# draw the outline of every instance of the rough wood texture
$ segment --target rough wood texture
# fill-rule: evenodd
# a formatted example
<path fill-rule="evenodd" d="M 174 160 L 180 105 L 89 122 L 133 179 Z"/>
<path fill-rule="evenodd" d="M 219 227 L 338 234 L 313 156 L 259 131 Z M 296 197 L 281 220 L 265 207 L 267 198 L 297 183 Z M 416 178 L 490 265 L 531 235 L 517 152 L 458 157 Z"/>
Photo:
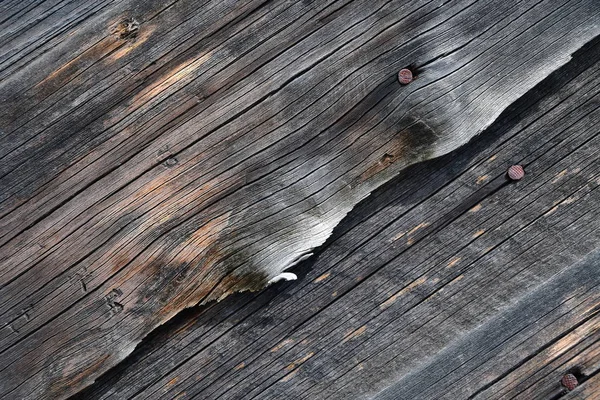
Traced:
<path fill-rule="evenodd" d="M 600 370 L 600 234 L 597 228 L 600 173 L 598 115 L 600 111 L 600 40 L 596 40 L 571 61 L 507 110 L 481 137 L 453 154 L 410 168 L 352 211 L 317 257 L 299 266 L 300 281 L 270 288 L 256 296 L 238 295 L 211 306 L 194 308 L 157 331 L 121 365 L 76 399 L 166 398 L 239 399 L 314 399 L 384 398 L 403 399 L 557 399 L 564 390 L 559 383 L 564 373 L 575 370 L 582 383 L 574 393 L 584 393 L 590 399 L 600 398 L 595 382 Z M 522 162 L 528 174 L 522 182 L 508 184 L 504 177 L 507 164 Z"/>
<path fill-rule="evenodd" d="M 129 355 L 147 334 L 186 307 L 225 297 L 233 291 L 261 289 L 266 281 L 310 254 L 355 205 L 410 164 L 447 154 L 484 130 L 511 104 L 568 60 L 572 53 L 600 33 L 600 8 L 595 0 L 494 2 L 490 1 L 226 1 L 155 1 L 6 2 L 0 5 L 0 283 L 0 395 L 9 398 L 64 398 L 78 391 Z M 507 311 L 501 309 L 598 247 L 595 225 L 598 177 L 597 46 L 575 76 L 556 84 L 557 94 L 524 103 L 529 110 L 507 125 L 496 124 L 483 151 L 440 160 L 408 170 L 396 191 L 378 193 L 376 211 L 358 211 L 361 221 L 339 234 L 300 283 L 206 305 L 198 318 L 165 335 L 164 346 L 155 346 L 118 380 L 108 375 L 87 394 L 115 398 L 196 396 L 203 398 L 341 398 L 358 393 L 386 398 L 416 368 L 447 351 L 463 333 L 491 327 L 530 304 L 525 297 Z M 448 373 L 421 390 L 434 398 L 481 394 L 486 385 L 458 384 L 449 391 L 444 379 L 461 382 L 465 369 L 452 367 L 449 356 Z M 555 329 L 596 331 L 594 315 L 575 312 Z M 503 176 L 509 162 L 522 162 L 534 178 L 509 186 Z M 520 321 L 533 338 L 527 350 L 547 342 L 541 328 L 525 317 Z M 418 79 L 401 87 L 394 77 L 403 66 L 412 68 Z M 578 305 L 598 302 L 593 279 Z M 491 383 L 505 372 L 490 369 L 478 381 Z M 578 299 L 579 291 L 566 285 L 561 300 Z M 559 318 L 554 309 L 540 309 L 538 318 Z M 495 334 L 516 336 L 517 324 Z M 533 292 L 550 308 L 546 291 Z"/>

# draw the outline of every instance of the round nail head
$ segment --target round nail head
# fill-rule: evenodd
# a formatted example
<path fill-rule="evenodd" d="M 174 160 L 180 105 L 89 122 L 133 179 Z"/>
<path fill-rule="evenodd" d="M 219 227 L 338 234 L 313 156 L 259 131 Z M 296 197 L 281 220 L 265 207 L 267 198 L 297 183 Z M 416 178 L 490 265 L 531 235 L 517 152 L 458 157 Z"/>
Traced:
<path fill-rule="evenodd" d="M 411 70 L 404 68 L 406 69 L 401 69 L 398 73 L 398 79 L 401 84 L 406 85 L 413 81 L 413 75 Z"/>
<path fill-rule="evenodd" d="M 573 390 L 574 388 L 578 386 L 578 380 L 573 374 L 569 373 L 565 375 L 564 375 L 562 379 L 561 380 L 561 384 L 569 390 Z"/>
<path fill-rule="evenodd" d="M 511 180 L 515 180 L 516 181 L 520 180 L 524 177 L 525 173 L 523 167 L 520 165 L 512 165 L 508 170 L 508 176 Z"/>

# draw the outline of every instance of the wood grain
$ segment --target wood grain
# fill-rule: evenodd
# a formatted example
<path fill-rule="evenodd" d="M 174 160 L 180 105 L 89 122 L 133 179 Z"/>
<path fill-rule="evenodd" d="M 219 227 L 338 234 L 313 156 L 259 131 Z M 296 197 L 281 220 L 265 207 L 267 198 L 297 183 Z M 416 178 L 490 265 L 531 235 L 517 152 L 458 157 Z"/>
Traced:
<path fill-rule="evenodd" d="M 95 378 L 128 356 L 143 337 L 186 307 L 221 299 L 235 291 L 256 290 L 323 244 L 346 214 L 369 194 L 411 164 L 447 154 L 484 130 L 512 103 L 566 62 L 574 51 L 598 35 L 600 11 L 595 1 L 355 1 L 175 1 L 155 0 L 142 3 L 131 1 L 86 1 L 7 2 L 0 20 L 0 335 L 0 396 L 11 398 L 65 398 L 93 382 Z M 437 199 L 428 212 L 404 219 L 397 240 L 409 247 L 431 232 L 440 232 L 480 198 L 481 191 L 455 205 L 461 189 Z M 593 175 L 593 148 L 594 124 L 574 120 L 559 137 L 574 146 L 556 146 L 548 136 L 538 137 L 539 150 L 524 154 L 532 158 L 528 163 L 574 159 Z M 504 187 L 498 164 L 470 186 L 491 195 Z M 327 388 L 309 379 L 295 389 L 318 397 L 344 391 L 345 378 Z M 341 345 L 352 347 L 372 333 L 369 327 L 349 325 Z M 301 352 L 284 361 L 296 371 L 301 364 L 318 362 L 317 352 Z M 542 179 L 584 183 L 565 171 L 543 170 Z M 403 67 L 411 67 L 418 78 L 408 86 L 400 86 L 394 76 Z M 560 120 L 596 117 L 584 104 Z M 256 385 L 251 395 L 276 396 L 276 385 Z M 370 288 L 368 303 L 395 304 Z M 527 196 L 539 197 L 549 188 L 530 185 Z M 452 205 L 452 214 L 434 217 L 441 204 Z M 546 210 L 541 202 L 528 204 L 533 215 Z M 408 293 L 429 282 L 417 276 Z M 483 237 L 498 221 L 493 217 L 479 235 Z M 525 230 L 533 222 L 526 219 L 515 226 Z"/>
<path fill-rule="evenodd" d="M 483 135 L 451 155 L 411 167 L 357 206 L 334 232 L 333 236 L 315 257 L 294 269 L 301 280 L 270 288 L 257 295 L 241 294 L 209 306 L 192 308 L 156 331 L 122 364 L 74 399 L 202 398 L 207 399 L 329 399 L 386 397 L 415 399 L 552 398 L 563 391 L 559 383 L 564 373 L 574 369 L 587 378 L 579 390 L 594 398 L 594 389 L 585 389 L 598 371 L 599 243 L 596 222 L 598 214 L 598 129 L 600 41 L 595 40 L 566 65 L 514 104 Z M 524 164 L 527 176 L 517 184 L 505 181 L 506 168 L 515 162 Z"/>

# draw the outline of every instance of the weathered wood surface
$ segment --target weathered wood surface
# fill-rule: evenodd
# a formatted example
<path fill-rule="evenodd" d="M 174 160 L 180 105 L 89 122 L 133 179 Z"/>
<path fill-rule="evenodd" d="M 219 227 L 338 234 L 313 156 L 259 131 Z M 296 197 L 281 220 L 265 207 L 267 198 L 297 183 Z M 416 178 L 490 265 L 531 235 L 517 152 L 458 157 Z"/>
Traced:
<path fill-rule="evenodd" d="M 315 260 L 299 265 L 300 281 L 270 288 L 257 295 L 236 295 L 217 304 L 191 309 L 154 333 L 126 362 L 106 375 L 76 399 L 166 398 L 237 399 L 346 399 L 350 398 L 437 399 L 555 399 L 562 395 L 561 378 L 567 371 L 576 371 L 582 386 L 566 397 L 600 399 L 597 381 L 600 369 L 600 232 L 597 227 L 600 177 L 600 125 L 600 39 L 577 54 L 576 58 L 508 109 L 480 138 L 448 156 L 410 168 L 353 210 Z M 523 162 L 528 174 L 522 182 L 508 184 L 504 177 L 507 164 Z"/>
<path fill-rule="evenodd" d="M 236 290 L 255 289 L 320 246 L 353 206 L 408 165 L 449 152 L 485 129 L 503 110 L 567 61 L 574 51 L 598 35 L 600 8 L 595 0 L 552 2 L 432 1 L 264 2 L 165 0 L 145 2 L 8 2 L 1 4 L 0 33 L 0 246 L 0 395 L 9 398 L 63 398 L 78 391 L 130 354 L 143 337 L 186 307 L 218 299 Z M 495 124 L 493 144 L 475 156 L 475 143 L 461 155 L 410 169 L 397 184 L 372 200 L 381 207 L 371 214 L 372 204 L 363 206 L 360 225 L 339 234 L 299 284 L 273 288 L 259 295 L 241 296 L 191 312 L 199 315 L 146 354 L 117 381 L 107 376 L 90 393 L 119 398 L 174 396 L 282 398 L 338 398 L 359 393 L 385 396 L 408 373 L 458 337 L 492 317 L 498 310 L 596 248 L 597 127 L 597 47 L 586 63 L 556 94 L 540 101 L 508 128 Z M 509 162 L 523 161 L 535 179 L 508 186 L 502 176 Z M 395 81 L 396 71 L 410 65 L 419 77 L 404 88 Z M 570 333 L 585 313 L 576 312 L 558 328 Z M 451 388 L 473 393 L 483 387 L 465 385 Z M 583 301 L 594 303 L 595 286 Z M 595 333 L 593 316 L 583 322 Z"/>

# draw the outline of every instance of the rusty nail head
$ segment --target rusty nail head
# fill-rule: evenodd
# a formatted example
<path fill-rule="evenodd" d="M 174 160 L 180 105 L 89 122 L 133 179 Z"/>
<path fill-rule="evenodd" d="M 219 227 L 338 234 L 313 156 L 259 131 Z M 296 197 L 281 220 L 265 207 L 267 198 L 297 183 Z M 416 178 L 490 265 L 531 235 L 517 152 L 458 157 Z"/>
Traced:
<path fill-rule="evenodd" d="M 561 380 L 561 384 L 565 387 L 570 391 L 577 387 L 578 385 L 578 380 L 573 374 L 569 373 L 565 374 Z"/>
<path fill-rule="evenodd" d="M 406 85 L 413 81 L 413 75 L 411 70 L 406 68 L 405 69 L 401 69 L 398 73 L 398 79 L 401 84 Z"/>
<path fill-rule="evenodd" d="M 508 170 L 508 177 L 512 180 L 519 180 L 523 178 L 525 174 L 523 167 L 520 165 L 512 165 Z"/>

